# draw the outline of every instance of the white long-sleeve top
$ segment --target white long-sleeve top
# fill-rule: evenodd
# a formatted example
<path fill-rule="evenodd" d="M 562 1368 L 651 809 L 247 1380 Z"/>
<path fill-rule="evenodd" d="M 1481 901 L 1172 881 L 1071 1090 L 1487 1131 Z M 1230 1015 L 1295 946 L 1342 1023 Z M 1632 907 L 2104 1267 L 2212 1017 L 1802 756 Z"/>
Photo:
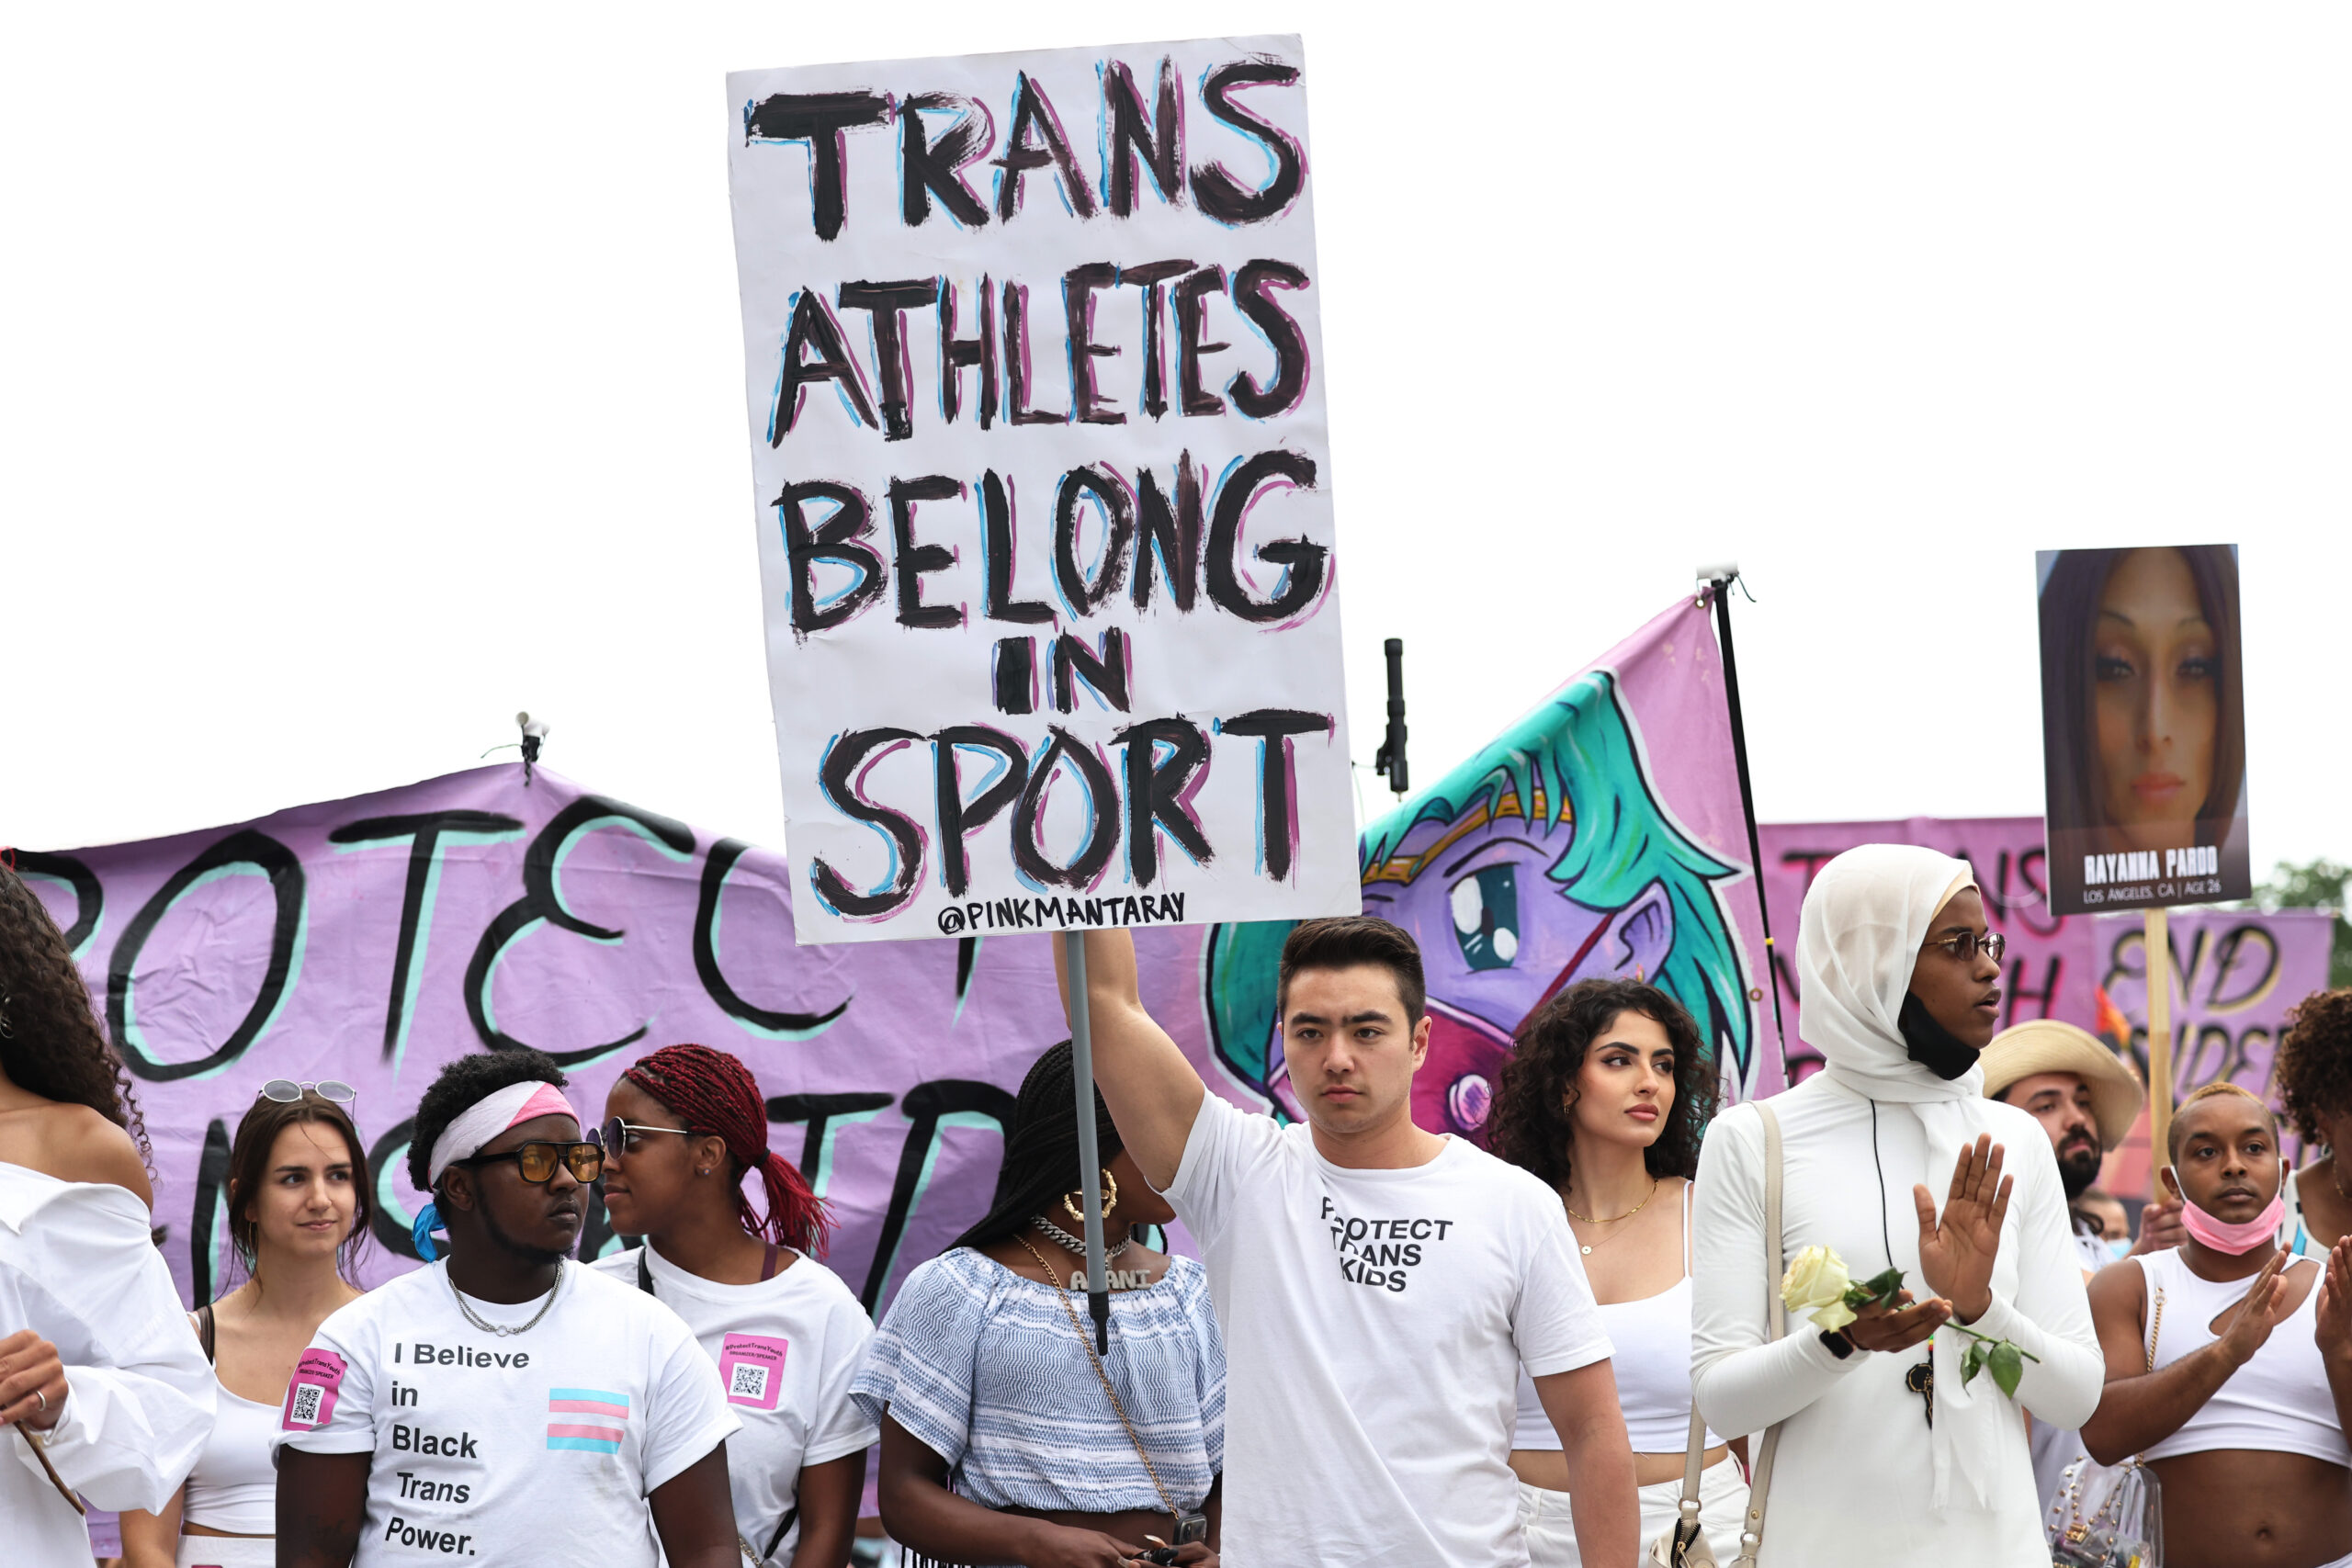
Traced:
<path fill-rule="evenodd" d="M 2049 1562 L 2020 1407 L 2055 1427 L 2078 1427 L 2098 1405 L 2104 1372 L 2050 1140 L 2026 1112 L 1986 1099 L 1942 1101 L 1962 1107 L 1970 1138 L 1987 1132 L 2007 1149 L 2006 1170 L 2017 1182 L 1992 1276 L 1992 1307 L 1971 1327 L 2031 1352 L 2014 1403 L 1981 1372 L 1968 1394 L 2002 1403 L 2009 1417 L 1980 1427 L 1997 1447 L 1983 1458 L 1998 1493 L 1992 1507 L 1931 1508 L 1931 1459 L 1922 1400 L 1904 1382 L 1925 1350 L 1833 1357 L 1804 1314 L 1791 1314 L 1783 1340 L 1769 1342 L 1768 1293 L 1778 1290 L 1783 1263 L 1764 1258 L 1764 1148 L 1761 1119 L 1752 1105 L 1732 1108 L 1713 1122 L 1703 1145 L 1694 1202 L 1693 1381 L 1698 1405 L 1714 1431 L 1756 1434 L 1784 1421 L 1769 1496 L 1759 1568 L 1864 1568 L 1894 1562 L 2041 1568 Z M 1813 1244 L 1835 1248 L 1859 1281 L 1895 1263 L 1917 1297 L 1931 1294 L 1919 1271 L 1914 1184 L 1926 1183 L 1940 1211 L 1952 1170 L 1927 1168 L 1927 1136 L 1912 1106 L 1878 1101 L 1873 1166 L 1871 1102 L 1823 1074 L 1772 1100 L 1783 1136 L 1783 1246 L 1786 1258 Z M 1947 1328 L 1933 1337 L 1937 1389 L 1958 1389 L 1967 1338 Z"/>
<path fill-rule="evenodd" d="M 65 1182 L 23 1167 L 0 1162 L 0 1336 L 29 1327 L 57 1346 L 70 1390 L 59 1419 L 45 1438 L 49 1458 L 63 1480 L 98 1508 L 160 1511 L 191 1469 L 211 1428 L 216 1401 L 211 1370 L 183 1312 L 164 1261 L 151 1242 L 147 1210 L 132 1193 L 116 1185 Z M 22 1436 L 0 1427 L 0 1520 L 6 1520 L 6 1560 L 48 1565 L 89 1562 L 91 1547 L 84 1519 L 54 1489 Z"/>

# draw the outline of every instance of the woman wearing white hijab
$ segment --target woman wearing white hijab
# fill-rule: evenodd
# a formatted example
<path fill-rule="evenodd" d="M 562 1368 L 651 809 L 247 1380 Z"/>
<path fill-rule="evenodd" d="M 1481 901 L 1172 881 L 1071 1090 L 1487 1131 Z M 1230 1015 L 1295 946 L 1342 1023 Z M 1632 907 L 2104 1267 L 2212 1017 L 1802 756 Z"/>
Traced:
<path fill-rule="evenodd" d="M 1982 1098 L 1976 1055 L 1998 1026 L 1999 966 L 1972 873 L 1964 863 L 1918 847 L 1873 844 L 1838 856 L 1819 872 L 1804 902 L 1797 952 L 1804 1038 L 1825 1056 L 1825 1070 L 1772 1101 L 1783 1138 L 1783 1250 L 1789 1259 L 1809 1245 L 1834 1248 L 1858 1281 L 1895 1265 L 1921 1299 L 1868 1310 L 1842 1334 L 1826 1335 L 1792 1313 L 1783 1340 L 1769 1341 L 1767 1291 L 1780 1289 L 1783 1260 L 1764 1258 L 1764 1140 L 1753 1105 L 1722 1112 L 1702 1146 L 1694 1210 L 1693 1390 L 1714 1431 L 1757 1433 L 1783 1423 L 1766 1506 L 1760 1563 L 1821 1568 L 1915 1562 L 2040 1567 L 2049 1562 L 2019 1407 L 2058 1427 L 2078 1426 L 2098 1404 L 2103 1371 L 2050 1140 L 2025 1111 Z M 2014 1401 L 1984 1373 L 1964 1387 L 1961 1361 L 1970 1341 L 1945 1320 L 2015 1344 L 2029 1355 Z"/>

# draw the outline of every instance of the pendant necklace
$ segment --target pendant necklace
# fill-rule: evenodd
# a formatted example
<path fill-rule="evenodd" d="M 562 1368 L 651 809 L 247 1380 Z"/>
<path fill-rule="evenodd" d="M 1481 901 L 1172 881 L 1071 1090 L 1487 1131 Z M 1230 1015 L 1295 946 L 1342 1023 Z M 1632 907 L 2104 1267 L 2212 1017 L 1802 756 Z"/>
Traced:
<path fill-rule="evenodd" d="M 1653 1177 L 1651 1189 L 1642 1201 L 1625 1213 L 1604 1220 L 1598 1221 L 1578 1213 L 1567 1202 L 1565 1191 L 1562 1195 L 1563 1207 L 1571 1218 L 1587 1224 L 1615 1224 L 1630 1219 L 1638 1214 L 1658 1190 L 1659 1182 Z M 1589 1256 L 1596 1247 L 1624 1233 L 1619 1232 L 1592 1245 L 1579 1244 L 1581 1254 Z"/>
<path fill-rule="evenodd" d="M 478 1330 L 500 1337 L 518 1336 L 536 1326 L 547 1314 L 560 1293 L 565 1280 L 564 1260 L 559 1258 L 557 1280 L 538 1310 L 529 1320 L 518 1325 L 506 1325 L 491 1323 L 474 1312 L 444 1267 L 444 1278 L 464 1317 Z"/>

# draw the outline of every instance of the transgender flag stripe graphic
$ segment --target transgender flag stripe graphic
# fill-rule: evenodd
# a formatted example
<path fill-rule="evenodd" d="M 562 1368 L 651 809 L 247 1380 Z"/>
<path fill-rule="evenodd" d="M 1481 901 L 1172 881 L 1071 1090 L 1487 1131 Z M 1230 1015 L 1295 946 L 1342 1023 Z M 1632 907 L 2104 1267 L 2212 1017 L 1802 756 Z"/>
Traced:
<path fill-rule="evenodd" d="M 547 1447 L 550 1450 L 569 1450 L 616 1454 L 626 1435 L 626 1425 L 629 1413 L 629 1399 L 626 1393 L 593 1389 L 558 1388 L 550 1390 Z"/>

